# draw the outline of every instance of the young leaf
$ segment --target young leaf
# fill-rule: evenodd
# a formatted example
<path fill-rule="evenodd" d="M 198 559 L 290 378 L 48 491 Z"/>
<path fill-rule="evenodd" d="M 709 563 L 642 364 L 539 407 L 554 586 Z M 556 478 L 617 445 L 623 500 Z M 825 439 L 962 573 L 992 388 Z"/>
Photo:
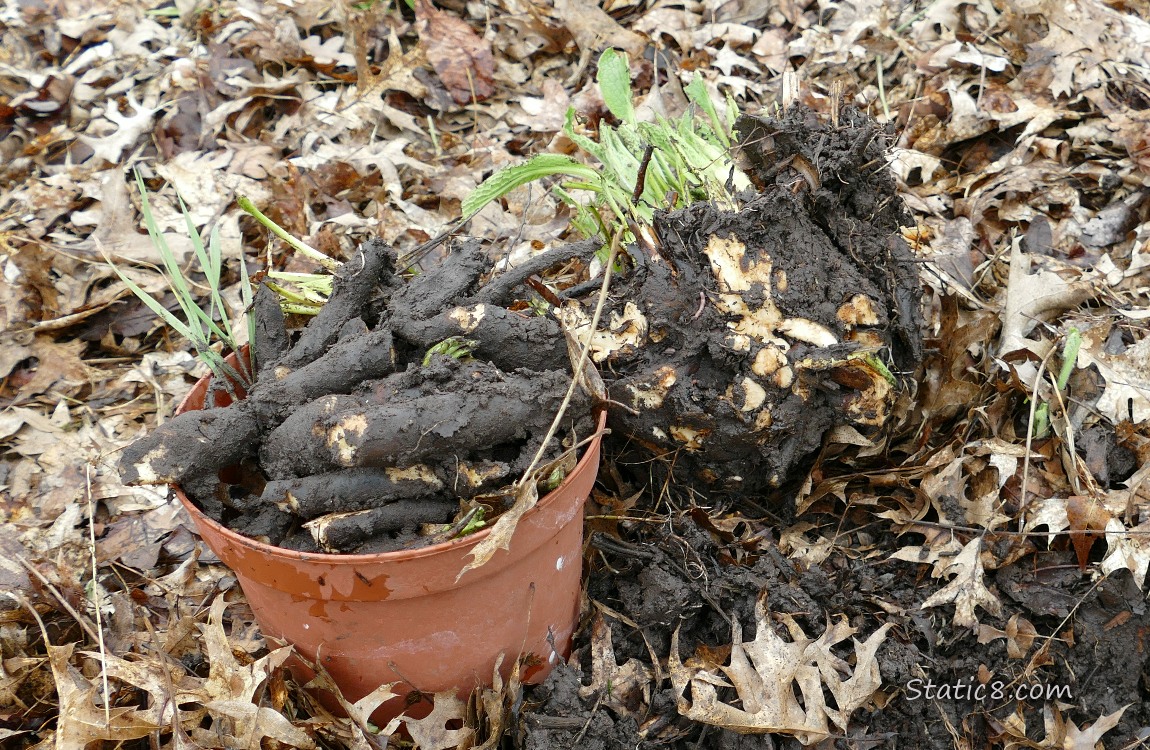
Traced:
<path fill-rule="evenodd" d="M 618 52 L 608 47 L 599 58 L 597 79 L 603 100 L 612 114 L 622 122 L 634 124 L 636 117 L 633 105 L 629 65 L 627 54 Z"/>
<path fill-rule="evenodd" d="M 464 219 L 469 219 L 490 202 L 502 197 L 516 188 L 543 177 L 558 174 L 562 174 L 580 178 L 591 183 L 597 182 L 600 178 L 598 171 L 565 155 L 545 153 L 536 155 L 524 163 L 503 168 L 484 180 L 463 202 L 461 208 Z"/>
<path fill-rule="evenodd" d="M 697 76 L 683 89 L 689 99 L 697 105 L 707 116 L 721 145 L 725 148 L 729 148 L 731 144 L 729 134 L 717 112 L 716 108 L 707 91 L 701 76 Z"/>

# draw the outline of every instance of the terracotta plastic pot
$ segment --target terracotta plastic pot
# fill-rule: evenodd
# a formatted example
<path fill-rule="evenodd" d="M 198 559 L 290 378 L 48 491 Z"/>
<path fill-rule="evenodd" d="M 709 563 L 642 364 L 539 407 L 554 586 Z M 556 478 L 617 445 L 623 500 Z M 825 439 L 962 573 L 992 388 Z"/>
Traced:
<path fill-rule="evenodd" d="M 385 682 L 400 682 L 393 690 L 429 693 L 453 690 L 464 697 L 478 685 L 490 685 L 498 657 L 502 654 L 504 678 L 517 658 L 524 657 L 522 672 L 527 682 L 540 682 L 568 652 L 578 613 L 580 589 L 583 505 L 596 479 L 601 443 L 597 436 L 586 448 L 574 471 L 520 520 L 508 551 L 498 551 L 485 565 L 455 579 L 470 559 L 467 554 L 488 532 L 481 531 L 464 538 L 416 550 L 367 555 L 308 554 L 279 548 L 242 536 L 207 517 L 176 487 L 176 494 L 187 509 L 205 543 L 234 572 L 265 636 L 292 644 L 307 661 L 319 658 L 347 698 L 354 702 Z M 210 378 L 203 378 L 180 405 L 178 412 L 203 408 Z M 405 701 L 396 698 L 383 705 L 373 718 L 382 724 L 405 709 Z M 217 406 L 231 402 L 227 394 L 216 392 Z"/>

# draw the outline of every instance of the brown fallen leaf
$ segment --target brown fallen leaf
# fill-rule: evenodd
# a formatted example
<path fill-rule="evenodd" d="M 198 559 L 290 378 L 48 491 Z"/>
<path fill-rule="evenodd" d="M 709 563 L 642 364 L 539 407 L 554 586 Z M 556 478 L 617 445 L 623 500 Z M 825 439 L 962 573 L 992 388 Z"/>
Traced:
<path fill-rule="evenodd" d="M 955 576 L 947 585 L 929 597 L 920 605 L 924 609 L 954 602 L 956 608 L 953 622 L 955 626 L 976 629 L 978 624 L 975 608 L 980 607 L 997 617 L 1001 612 L 1001 603 L 997 596 L 987 588 L 984 582 L 984 568 L 980 557 L 982 537 L 975 537 L 946 565 L 945 574 Z"/>
<path fill-rule="evenodd" d="M 1101 532 L 1107 530 L 1111 517 L 1110 512 L 1093 498 L 1084 496 L 1072 496 L 1067 500 L 1066 512 L 1071 534 L 1071 543 L 1075 550 L 1081 571 L 1086 570 L 1090 551 L 1095 541 L 1102 536 Z"/>
<path fill-rule="evenodd" d="M 405 719 L 404 722 L 413 742 L 421 750 L 447 750 L 457 747 L 466 742 L 470 743 L 475 734 L 471 728 L 447 729 L 448 723 L 463 721 L 466 705 L 453 692 L 441 692 L 433 695 L 434 707 L 429 715 L 421 719 Z"/>
<path fill-rule="evenodd" d="M 1150 522 L 1144 522 L 1128 530 L 1121 521 L 1113 517 L 1106 524 L 1106 536 L 1108 543 L 1108 550 L 1100 565 L 1102 572 L 1108 574 L 1117 570 L 1126 569 L 1130 571 L 1136 585 L 1140 588 L 1144 585 L 1148 570 L 1150 570 Z"/>
<path fill-rule="evenodd" d="M 1101 716 L 1091 725 L 1085 729 L 1080 729 L 1071 720 L 1066 720 L 1064 726 L 1065 734 L 1061 746 L 1067 750 L 1094 750 L 1098 745 L 1103 735 L 1115 727 L 1119 722 L 1124 712 L 1130 706 L 1127 704 L 1113 713 Z"/>
<path fill-rule="evenodd" d="M 70 394 L 80 386 L 88 383 L 89 377 L 88 369 L 80 357 L 87 344 L 79 340 L 60 343 L 47 336 L 36 336 L 28 346 L 19 348 L 20 353 L 37 362 L 30 377 L 22 383 L 12 403 L 19 404 L 52 390 L 57 390 Z"/>
<path fill-rule="evenodd" d="M 854 639 L 854 667 L 833 653 L 832 648 L 857 633 L 844 617 L 830 624 L 819 638 L 809 638 L 789 615 L 779 615 L 790 635 L 789 642 L 776 634 L 772 617 L 761 596 L 756 605 L 757 634 L 755 640 L 743 644 L 740 624 L 734 623 L 729 666 L 720 667 L 726 678 L 690 658 L 685 665 L 679 658 L 679 632 L 674 632 L 667 664 L 680 714 L 692 720 L 714 725 L 742 734 L 783 733 L 794 735 L 804 746 L 824 740 L 830 735 L 828 720 L 844 731 L 852 713 L 870 700 L 882 684 L 876 653 L 892 624 L 883 625 L 861 643 Z M 718 688 L 733 686 L 742 704 L 740 708 L 720 700 Z M 835 708 L 828 705 L 825 690 L 833 697 Z"/>
<path fill-rule="evenodd" d="M 224 746 L 246 750 L 261 750 L 265 745 L 265 738 L 302 750 L 313 750 L 317 746 L 306 731 L 295 726 L 287 717 L 267 706 L 258 706 L 243 699 L 214 701 L 205 706 L 211 713 L 228 717 L 235 721 L 235 734 L 231 736 L 223 735 L 220 739 Z"/>
<path fill-rule="evenodd" d="M 485 100 L 494 93 L 494 59 L 488 42 L 480 38 L 465 21 L 449 13 L 437 10 L 429 0 L 416 0 L 415 7 L 419 36 L 428 58 L 440 79 L 456 103 L 462 105 Z"/>
<path fill-rule="evenodd" d="M 601 612 L 597 612 L 592 626 L 591 641 L 591 684 L 579 688 L 580 695 L 584 700 L 601 698 L 605 706 L 624 716 L 630 716 L 641 722 L 641 713 L 649 706 L 653 674 L 650 668 L 635 658 L 631 658 L 621 665 L 617 663 L 612 638 L 612 632 Z"/>
<path fill-rule="evenodd" d="M 631 59 L 635 59 L 641 55 L 647 43 L 644 37 L 623 27 L 595 3 L 588 3 L 577 0 L 555 0 L 555 13 L 571 33 L 583 53 L 597 52 L 607 47 L 613 47 L 627 52 Z"/>
<path fill-rule="evenodd" d="M 47 645 L 47 650 L 60 708 L 55 740 L 57 748 L 82 748 L 97 740 L 125 741 L 145 737 L 162 728 L 148 714 L 129 707 L 114 707 L 105 711 L 98 704 L 103 702 L 104 696 L 100 685 L 88 679 L 70 663 L 76 643 L 63 646 Z"/>
<path fill-rule="evenodd" d="M 1020 238 L 1012 242 L 1009 279 L 1006 288 L 1005 301 L 1002 317 L 999 353 L 1005 354 L 1022 349 L 1027 349 L 1043 357 L 1049 345 L 1025 338 L 1045 314 L 1075 307 L 1091 294 L 1091 285 L 1082 279 L 1067 280 L 1053 271 L 1041 270 L 1036 273 L 1030 273 L 1031 256 L 1022 254 Z"/>

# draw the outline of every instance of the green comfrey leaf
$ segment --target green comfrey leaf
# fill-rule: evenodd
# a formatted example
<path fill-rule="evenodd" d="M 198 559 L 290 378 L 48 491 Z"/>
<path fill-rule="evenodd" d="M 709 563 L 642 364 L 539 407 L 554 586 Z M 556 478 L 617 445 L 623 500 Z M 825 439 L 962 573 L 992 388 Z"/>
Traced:
<path fill-rule="evenodd" d="M 458 535 L 460 537 L 469 535 L 486 527 L 485 514 L 485 509 L 481 506 L 479 506 L 472 517 L 464 527 L 460 531 Z"/>
<path fill-rule="evenodd" d="M 598 183 L 600 176 L 598 171 L 565 155 L 545 153 L 536 155 L 524 163 L 503 168 L 484 180 L 464 201 L 461 208 L 464 219 L 470 218 L 489 203 L 506 195 L 516 188 L 544 177 L 559 174 L 579 178 L 589 183 Z"/>
<path fill-rule="evenodd" d="M 720 145 L 727 149 L 731 146 L 730 133 L 725 127 L 709 94 L 701 77 L 697 76 L 683 89 L 690 100 L 698 106 L 706 115 L 709 120 Z"/>
<path fill-rule="evenodd" d="M 548 491 L 553 491 L 561 484 L 566 477 L 566 472 L 561 466 L 555 468 L 548 477 L 544 481 L 544 488 Z"/>
<path fill-rule="evenodd" d="M 622 141 L 614 129 L 607 127 L 602 127 L 600 131 L 600 139 L 604 149 L 604 155 L 603 164 L 605 169 L 604 180 L 610 179 L 619 188 L 625 192 L 629 193 L 633 190 L 640 162 Z"/>
<path fill-rule="evenodd" d="M 599 58 L 597 79 L 603 100 L 611 113 L 623 123 L 634 123 L 636 119 L 632 96 L 629 62 L 626 55 L 608 47 Z"/>
<path fill-rule="evenodd" d="M 430 347 L 422 360 L 422 365 L 426 367 L 430 364 L 434 355 L 438 354 L 462 360 L 470 360 L 472 352 L 477 345 L 477 341 L 457 336 L 452 336 Z"/>

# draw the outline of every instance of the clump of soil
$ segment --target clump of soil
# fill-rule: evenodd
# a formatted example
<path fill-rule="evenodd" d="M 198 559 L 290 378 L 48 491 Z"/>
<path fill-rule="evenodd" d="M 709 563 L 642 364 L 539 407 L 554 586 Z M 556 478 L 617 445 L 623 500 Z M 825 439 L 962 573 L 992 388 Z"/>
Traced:
<path fill-rule="evenodd" d="M 868 117 L 847 108 L 837 124 L 821 123 L 811 111 L 796 106 L 779 119 L 742 118 L 738 125 L 756 192 L 741 195 L 737 209 L 701 203 L 655 216 L 655 242 L 628 250 L 635 267 L 614 285 L 607 329 L 597 337 L 593 355 L 609 384 L 612 426 L 645 454 L 665 457 L 677 483 L 747 492 L 780 485 L 801 458 L 818 448 L 827 429 L 848 423 L 865 432 L 882 426 L 888 418 L 900 371 L 914 371 L 922 357 L 917 271 L 898 226 L 910 223 L 885 164 L 885 134 Z M 563 310 L 572 323 L 587 315 L 580 307 Z"/>
<path fill-rule="evenodd" d="M 371 241 L 344 268 L 328 303 L 291 344 L 276 297 L 264 286 L 256 297 L 257 335 L 253 344 L 258 374 L 246 397 L 225 407 L 182 413 L 124 451 L 120 465 L 126 483 L 178 483 L 207 514 L 237 531 L 273 544 L 299 550 L 360 553 L 412 547 L 447 540 L 478 520 L 489 520 L 508 506 L 512 498 L 502 491 L 522 475 L 541 445 L 571 381 L 565 343 L 555 321 L 537 315 L 512 313 L 497 303 L 510 294 L 514 277 L 479 291 L 480 278 L 491 267 L 476 243 L 465 243 L 436 268 L 405 282 L 396 274 L 390 248 Z M 578 391 L 568 409 L 561 441 L 552 441 L 545 456 L 552 459 L 593 431 L 588 398 Z M 432 347 L 454 336 L 469 354 L 460 357 L 436 352 Z M 218 478 L 225 468 L 230 482 Z"/>

